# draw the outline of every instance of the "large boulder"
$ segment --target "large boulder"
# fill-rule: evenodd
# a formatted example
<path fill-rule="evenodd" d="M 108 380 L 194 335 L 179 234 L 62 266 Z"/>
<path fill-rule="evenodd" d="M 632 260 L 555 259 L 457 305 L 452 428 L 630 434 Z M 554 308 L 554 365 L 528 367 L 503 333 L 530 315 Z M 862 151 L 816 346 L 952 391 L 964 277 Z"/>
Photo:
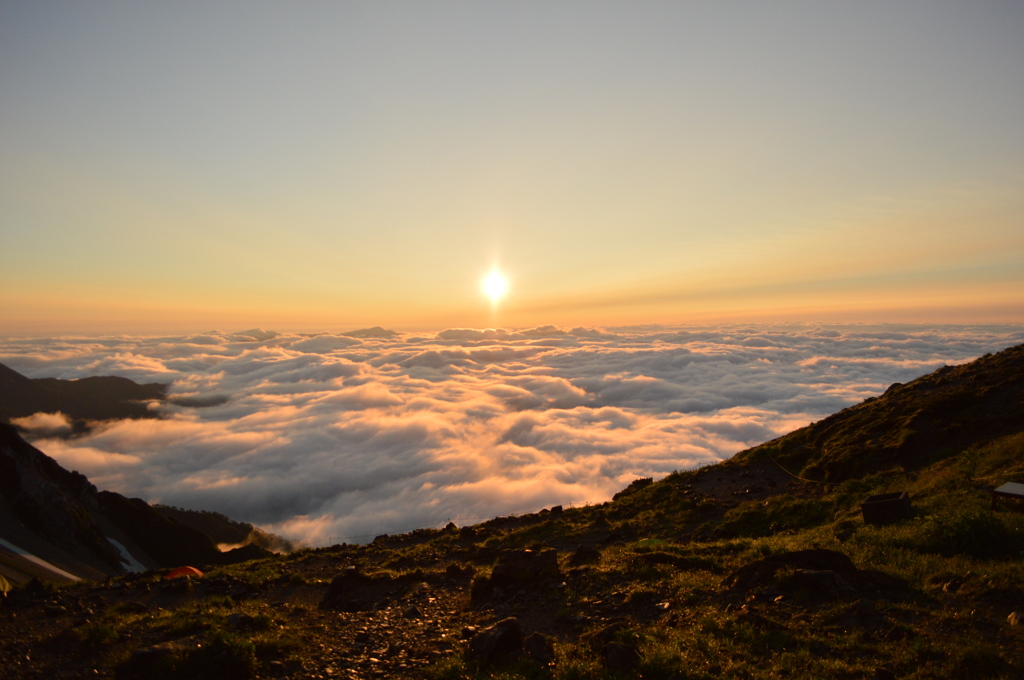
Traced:
<path fill-rule="evenodd" d="M 493 586 L 504 588 L 554 580 L 561 578 L 557 560 L 557 552 L 553 549 L 547 548 L 539 551 L 527 550 L 503 550 L 499 553 L 498 560 L 491 574 L 491 582 Z"/>
<path fill-rule="evenodd" d="M 503 550 L 499 553 L 497 562 L 490 576 L 481 576 L 474 579 L 471 589 L 471 604 L 478 605 L 495 596 L 497 592 L 506 593 L 524 590 L 528 593 L 561 580 L 562 576 L 558 566 L 556 550 L 548 548 L 539 551 L 527 550 Z"/>
<path fill-rule="evenodd" d="M 478 632 L 470 639 L 466 653 L 466 659 L 484 666 L 496 664 L 506 660 L 522 650 L 524 638 L 522 629 L 518 619 L 510 617 Z"/>

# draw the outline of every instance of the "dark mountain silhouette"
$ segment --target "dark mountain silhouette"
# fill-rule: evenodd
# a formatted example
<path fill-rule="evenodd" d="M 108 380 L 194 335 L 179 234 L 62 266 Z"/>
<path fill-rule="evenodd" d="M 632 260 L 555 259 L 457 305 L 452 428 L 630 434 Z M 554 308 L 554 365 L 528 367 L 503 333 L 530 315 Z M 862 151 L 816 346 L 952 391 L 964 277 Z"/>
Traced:
<path fill-rule="evenodd" d="M 37 413 L 62 413 L 75 422 L 79 429 L 84 429 L 85 421 L 130 418 L 154 418 L 159 416 L 147 406 L 150 402 L 164 400 L 168 386 L 158 383 L 140 384 L 126 378 L 110 376 L 89 377 L 76 380 L 64 380 L 53 378 L 30 379 L 0 363 L 0 419 L 7 423 L 13 418 L 25 417 Z"/>
<path fill-rule="evenodd" d="M 55 461 L 25 441 L 12 426 L 0 423 L 0 537 L 74 575 L 92 579 L 125 574 L 127 561 L 109 538 L 123 545 L 134 558 L 148 569 L 190 564 L 195 566 L 230 563 L 267 555 L 268 551 L 253 545 L 224 553 L 220 552 L 211 537 L 159 513 L 140 499 L 130 499 L 111 492 L 100 492 L 82 474 L 67 471 Z M 17 573 L 17 568 L 7 564 L 6 577 L 22 582 L 31 574 Z"/>
<path fill-rule="evenodd" d="M 252 544 L 277 552 L 290 552 L 296 548 L 290 541 L 264 531 L 248 523 L 235 521 L 220 513 L 209 511 L 199 511 L 157 504 L 152 506 L 154 510 L 164 516 L 203 533 L 219 545 L 227 544 L 241 546 Z"/>

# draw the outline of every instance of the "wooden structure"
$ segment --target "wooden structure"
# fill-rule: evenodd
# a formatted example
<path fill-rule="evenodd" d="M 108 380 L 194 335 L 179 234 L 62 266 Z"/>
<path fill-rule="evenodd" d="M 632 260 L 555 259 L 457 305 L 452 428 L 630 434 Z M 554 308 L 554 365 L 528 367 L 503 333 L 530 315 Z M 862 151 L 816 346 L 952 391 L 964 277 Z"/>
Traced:
<path fill-rule="evenodd" d="M 1024 484 L 1012 482 L 1008 482 L 993 490 L 992 503 L 992 509 L 997 510 L 997 502 L 999 498 L 1009 498 L 1017 500 L 1024 500 Z"/>
<path fill-rule="evenodd" d="M 906 491 L 869 496 L 861 504 L 863 518 L 865 523 L 879 525 L 895 523 L 912 517 L 912 509 L 909 496 Z"/>

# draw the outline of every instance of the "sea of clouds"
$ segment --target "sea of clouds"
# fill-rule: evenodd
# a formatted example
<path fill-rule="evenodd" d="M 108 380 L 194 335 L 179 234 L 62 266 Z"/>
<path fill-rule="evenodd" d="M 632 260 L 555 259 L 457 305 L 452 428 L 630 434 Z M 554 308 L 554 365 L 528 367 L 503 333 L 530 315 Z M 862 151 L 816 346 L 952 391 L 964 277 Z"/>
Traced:
<path fill-rule="evenodd" d="M 1024 342 L 1024 328 L 1010 326 L 768 325 L 672 328 L 658 327 L 561 330 L 551 327 L 519 331 L 452 329 L 431 335 L 302 334 L 253 331 L 173 337 L 0 338 L 0 362 L 30 377 L 76 378 L 104 374 L 170 384 L 170 400 L 156 407 L 164 418 L 107 423 L 78 438 L 60 438 L 63 416 L 39 415 L 21 421 L 33 432 L 35 445 L 67 467 L 85 473 L 98 487 L 170 505 L 218 511 L 307 544 L 366 541 L 379 534 L 537 510 L 546 506 L 604 502 L 636 477 L 654 477 L 718 461 L 933 370 Z"/>

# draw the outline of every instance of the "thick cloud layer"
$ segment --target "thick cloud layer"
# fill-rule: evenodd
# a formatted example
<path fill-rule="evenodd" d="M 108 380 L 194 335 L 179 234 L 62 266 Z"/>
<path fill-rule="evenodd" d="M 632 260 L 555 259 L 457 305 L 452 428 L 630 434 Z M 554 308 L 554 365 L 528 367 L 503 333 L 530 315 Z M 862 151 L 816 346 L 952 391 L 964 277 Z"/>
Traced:
<path fill-rule="evenodd" d="M 98 486 L 160 503 L 219 511 L 304 542 L 368 540 L 373 535 L 447 522 L 468 523 L 495 515 L 531 511 L 550 505 L 604 501 L 637 476 L 661 477 L 674 470 L 713 463 L 949 363 L 959 363 L 1024 341 L 1021 327 L 819 326 L 735 326 L 694 328 L 538 329 L 517 332 L 452 329 L 430 336 L 358 337 L 324 334 L 314 336 L 255 331 L 176 337 L 9 339 L 0 341 L 0 361 L 31 377 L 124 376 L 138 381 L 171 383 L 170 401 L 158 406 L 165 419 L 111 422 L 78 439 L 60 439 L 67 422 L 59 416 L 33 416 L 20 422 L 37 433 L 36 445 L 67 467 L 85 473 Z"/>

